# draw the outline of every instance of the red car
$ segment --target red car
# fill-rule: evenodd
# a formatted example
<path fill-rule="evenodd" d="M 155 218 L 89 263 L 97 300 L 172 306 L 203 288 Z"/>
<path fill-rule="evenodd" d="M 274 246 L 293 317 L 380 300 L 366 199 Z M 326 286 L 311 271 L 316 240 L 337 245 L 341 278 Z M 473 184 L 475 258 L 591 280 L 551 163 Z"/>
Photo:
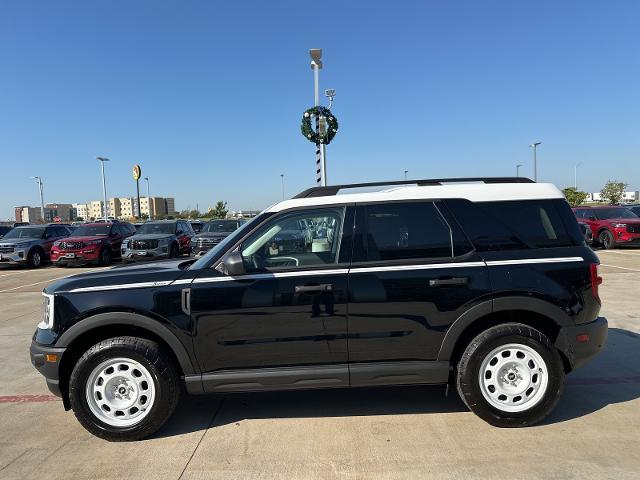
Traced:
<path fill-rule="evenodd" d="M 119 258 L 122 240 L 135 234 L 135 227 L 129 223 L 115 222 L 107 223 L 92 223 L 80 225 L 69 237 L 54 242 L 50 252 L 51 260 L 55 265 L 60 267 L 68 265 L 91 264 L 108 265 L 115 256 Z"/>
<path fill-rule="evenodd" d="M 610 249 L 620 245 L 640 245 L 640 217 L 628 208 L 621 206 L 598 206 L 594 207 L 578 207 L 573 209 L 578 221 L 586 224 L 590 227 L 593 234 L 594 241 L 600 244 L 606 249 Z"/>

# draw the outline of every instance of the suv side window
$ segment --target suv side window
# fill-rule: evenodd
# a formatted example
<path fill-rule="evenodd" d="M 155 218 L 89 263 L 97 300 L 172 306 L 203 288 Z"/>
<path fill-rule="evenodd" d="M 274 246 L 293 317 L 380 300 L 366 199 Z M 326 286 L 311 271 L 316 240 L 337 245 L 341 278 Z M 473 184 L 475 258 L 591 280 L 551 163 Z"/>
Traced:
<path fill-rule="evenodd" d="M 412 202 L 410 203 L 397 203 L 368 205 L 365 210 L 367 235 L 365 243 L 367 261 L 381 261 L 426 258 L 450 258 L 454 255 L 452 243 L 452 230 L 447 222 L 433 202 Z"/>
<path fill-rule="evenodd" d="M 267 269 L 304 267 L 325 265 L 337 263 L 339 255 L 342 226 L 344 219 L 344 207 L 315 209 L 298 212 L 286 213 L 268 222 L 244 241 L 240 248 L 246 267 L 247 271 L 259 271 Z"/>

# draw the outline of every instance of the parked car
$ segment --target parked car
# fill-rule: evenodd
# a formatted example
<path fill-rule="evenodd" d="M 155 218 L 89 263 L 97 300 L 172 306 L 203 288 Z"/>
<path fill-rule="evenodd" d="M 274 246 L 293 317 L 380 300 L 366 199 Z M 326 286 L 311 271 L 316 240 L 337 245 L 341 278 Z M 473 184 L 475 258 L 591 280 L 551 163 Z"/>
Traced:
<path fill-rule="evenodd" d="M 201 221 L 197 220 L 194 221 L 191 221 L 189 222 L 191 226 L 195 233 L 196 234 L 200 234 L 205 223 Z"/>
<path fill-rule="evenodd" d="M 14 227 L 9 225 L 0 225 L 0 239 L 2 239 L 7 233 L 11 231 Z"/>
<path fill-rule="evenodd" d="M 201 229 L 192 239 L 191 246 L 191 255 L 200 255 L 206 252 L 219 243 L 230 234 L 246 222 L 245 220 L 231 219 L 222 219 L 220 220 L 212 220 L 206 223 Z"/>
<path fill-rule="evenodd" d="M 93 264 L 106 265 L 110 264 L 113 259 L 120 257 L 122 241 L 136 233 L 132 224 L 124 222 L 103 223 L 89 223 L 78 226 L 69 237 L 56 241 L 51 249 L 51 260 L 57 266 Z"/>
<path fill-rule="evenodd" d="M 174 258 L 184 254 L 189 254 L 191 246 L 191 238 L 195 235 L 188 221 L 180 220 L 165 220 L 161 221 L 152 221 L 139 226 L 135 234 L 126 241 L 122 243 L 121 252 L 122 259 L 126 264 L 138 260 L 166 258 Z"/>
<path fill-rule="evenodd" d="M 521 427 L 541 422 L 558 403 L 567 373 L 585 364 L 603 348 L 607 337 L 607 321 L 600 316 L 598 257 L 587 247 L 570 207 L 557 187 L 520 178 L 485 179 L 450 184 L 440 180 L 423 180 L 412 186 L 398 187 L 399 182 L 365 184 L 391 190 L 336 195 L 342 191 L 363 185 L 316 187 L 271 207 L 238 229 L 199 259 L 181 259 L 72 276 L 45 287 L 43 313 L 30 348 L 32 363 L 45 376 L 48 386 L 91 434 L 110 440 L 140 440 L 161 428 L 174 411 L 183 388 L 193 394 L 309 388 L 453 383 L 467 406 L 484 420 L 499 427 Z M 314 226 L 311 242 L 293 250 L 280 251 L 279 234 L 297 229 L 302 223 Z"/>
<path fill-rule="evenodd" d="M 621 245 L 640 245 L 640 218 L 631 209 L 621 206 L 597 206 L 593 207 L 577 207 L 573 209 L 578 221 L 588 224 L 591 229 L 594 238 L 604 249 L 611 249 Z"/>
<path fill-rule="evenodd" d="M 593 234 L 591 229 L 589 225 L 585 223 L 581 222 L 577 222 L 583 234 L 585 242 L 588 246 L 593 244 Z"/>
<path fill-rule="evenodd" d="M 0 242 L 0 263 L 8 263 L 26 265 L 33 268 L 41 267 L 42 263 L 48 260 L 53 243 L 57 240 L 69 236 L 70 232 L 67 226 L 60 224 L 49 224 L 47 225 L 36 225 L 20 226 L 13 229 L 4 236 Z"/>

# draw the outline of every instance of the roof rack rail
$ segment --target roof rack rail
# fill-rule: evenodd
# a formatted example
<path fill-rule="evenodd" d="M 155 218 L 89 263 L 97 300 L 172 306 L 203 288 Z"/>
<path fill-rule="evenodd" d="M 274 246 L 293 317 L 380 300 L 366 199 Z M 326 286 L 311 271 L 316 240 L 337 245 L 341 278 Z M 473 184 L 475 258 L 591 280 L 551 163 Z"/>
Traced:
<path fill-rule="evenodd" d="M 311 187 L 298 194 L 294 198 L 306 198 L 337 195 L 339 191 L 347 189 L 386 186 L 406 185 L 429 186 L 442 185 L 448 183 L 482 182 L 487 184 L 494 183 L 536 183 L 532 180 L 525 177 L 469 177 L 467 178 L 453 178 L 431 179 L 404 180 L 400 181 L 377 182 L 353 184 L 335 185 L 320 187 Z"/>

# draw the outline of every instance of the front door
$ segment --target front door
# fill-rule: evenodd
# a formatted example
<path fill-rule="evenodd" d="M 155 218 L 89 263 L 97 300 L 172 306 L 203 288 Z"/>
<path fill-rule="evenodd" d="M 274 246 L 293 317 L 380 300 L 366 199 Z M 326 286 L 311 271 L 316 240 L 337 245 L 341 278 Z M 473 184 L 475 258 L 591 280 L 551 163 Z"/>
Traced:
<path fill-rule="evenodd" d="M 301 210 L 280 214 L 256 229 L 238 247 L 243 256 L 247 274 L 231 278 L 212 268 L 204 271 L 193 282 L 191 290 L 191 313 L 195 323 L 195 350 L 203 372 L 203 383 L 206 391 L 279 389 L 348 385 L 347 326 L 347 282 L 351 235 L 342 235 L 346 207 Z"/>
<path fill-rule="evenodd" d="M 474 251 L 461 231 L 442 205 L 428 201 L 375 204 L 358 207 L 352 267 L 349 282 L 349 345 L 351 380 L 352 385 L 369 385 L 411 383 L 446 383 L 449 372 L 449 362 L 436 362 L 437 356 L 447 330 L 460 315 L 476 303 L 491 300 L 491 295 L 487 267 Z"/>

